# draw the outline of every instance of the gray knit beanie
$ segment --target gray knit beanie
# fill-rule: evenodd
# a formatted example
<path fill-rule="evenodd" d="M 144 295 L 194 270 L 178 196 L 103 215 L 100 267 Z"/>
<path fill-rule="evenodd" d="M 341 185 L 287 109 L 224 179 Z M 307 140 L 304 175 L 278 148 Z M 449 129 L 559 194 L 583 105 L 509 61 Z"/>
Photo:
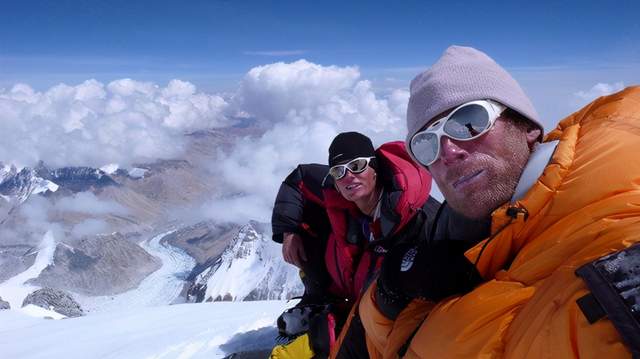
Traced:
<path fill-rule="evenodd" d="M 413 79 L 410 86 L 410 96 L 407 113 L 407 124 L 408 132 L 406 143 L 408 149 L 410 138 L 436 116 L 452 108 L 473 100 L 489 99 L 494 100 L 516 111 L 539 126 L 542 132 L 545 132 L 537 113 L 531 102 L 517 82 L 499 65 L 492 59 L 482 52 L 470 47 L 450 46 L 433 66 Z"/>

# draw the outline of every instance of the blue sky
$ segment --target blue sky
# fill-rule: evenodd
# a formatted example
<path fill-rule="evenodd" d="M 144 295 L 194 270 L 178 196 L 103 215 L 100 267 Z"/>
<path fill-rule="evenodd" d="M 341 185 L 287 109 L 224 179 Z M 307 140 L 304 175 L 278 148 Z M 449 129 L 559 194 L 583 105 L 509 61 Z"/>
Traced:
<path fill-rule="evenodd" d="M 363 77 L 373 80 L 378 88 L 406 86 L 412 77 L 437 59 L 449 44 L 471 45 L 483 50 L 512 72 L 534 98 L 554 94 L 547 81 L 553 81 L 555 90 L 569 92 L 586 91 L 598 82 L 612 83 L 622 81 L 626 85 L 640 82 L 640 1 L 484 1 L 480 2 L 432 1 L 174 1 L 162 0 L 146 1 L 67 1 L 0 0 L 0 88 L 24 81 L 37 89 L 44 89 L 61 82 L 73 84 L 92 78 L 105 82 L 124 77 L 166 84 L 172 78 L 186 79 L 205 91 L 232 91 L 244 74 L 252 67 L 279 61 L 291 62 L 301 58 L 323 65 L 358 65 Z"/>

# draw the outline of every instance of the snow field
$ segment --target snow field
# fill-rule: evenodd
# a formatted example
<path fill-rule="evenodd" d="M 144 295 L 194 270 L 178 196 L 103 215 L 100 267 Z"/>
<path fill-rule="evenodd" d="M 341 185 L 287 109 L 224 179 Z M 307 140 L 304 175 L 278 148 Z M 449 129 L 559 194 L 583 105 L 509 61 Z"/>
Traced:
<path fill-rule="evenodd" d="M 14 359 L 63 358 L 68 359 L 103 358 L 170 359 L 221 358 L 228 354 L 221 347 L 233 337 L 236 349 L 264 347 L 273 347 L 276 333 L 274 326 L 275 320 L 282 311 L 294 304 L 283 301 L 257 301 L 253 302 L 225 302 L 173 305 L 119 310 L 97 313 L 89 316 L 59 320 L 48 320 L 36 318 L 18 310 L 0 311 L 0 344 L 3 359 Z"/>

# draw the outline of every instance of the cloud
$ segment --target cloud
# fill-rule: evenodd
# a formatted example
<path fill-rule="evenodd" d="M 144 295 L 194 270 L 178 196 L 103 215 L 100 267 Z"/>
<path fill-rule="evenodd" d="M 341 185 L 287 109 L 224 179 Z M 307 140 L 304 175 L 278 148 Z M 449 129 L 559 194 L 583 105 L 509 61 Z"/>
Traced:
<path fill-rule="evenodd" d="M 35 91 L 27 84 L 17 84 L 7 90 L 0 89 L 0 129 L 5 136 L 0 144 L 0 161 L 11 162 L 25 166 L 32 166 L 41 160 L 51 166 L 88 166 L 99 167 L 111 163 L 118 163 L 125 168 L 133 163 L 149 161 L 161 158 L 174 158 L 182 152 L 183 133 L 200 129 L 225 126 L 229 123 L 225 115 L 227 103 L 222 97 L 197 92 L 194 84 L 174 79 L 164 88 L 149 82 L 141 82 L 129 79 L 120 79 L 105 85 L 95 80 L 89 80 L 75 86 L 61 84 L 42 92 Z"/>
<path fill-rule="evenodd" d="M 128 209 L 114 201 L 110 200 L 100 199 L 90 192 L 81 192 L 70 196 L 61 198 L 57 200 L 41 196 L 30 196 L 27 201 L 18 207 L 18 214 L 9 222 L 0 227 L 0 241 L 4 244 L 20 243 L 34 245 L 39 242 L 46 231 L 52 230 L 56 239 L 65 240 L 103 233 L 110 231 L 112 227 L 103 219 L 108 215 L 125 216 L 129 214 Z"/>
<path fill-rule="evenodd" d="M 90 192 L 80 192 L 68 197 L 64 197 L 55 203 L 55 207 L 57 210 L 67 212 L 77 212 L 85 214 L 96 215 L 114 214 L 119 215 L 125 215 L 129 213 L 126 208 L 114 201 L 100 199 Z"/>
<path fill-rule="evenodd" d="M 24 244 L 36 246 L 40 243 L 44 234 L 51 229 L 55 238 L 60 239 L 64 238 L 64 230 L 63 226 L 50 220 L 49 215 L 52 205 L 50 201 L 46 198 L 41 196 L 31 196 L 27 201 L 17 208 L 17 212 L 8 219 L 0 228 L 0 244 Z"/>
<path fill-rule="evenodd" d="M 89 218 L 73 226 L 71 233 L 74 237 L 79 238 L 85 236 L 89 236 L 104 233 L 108 230 L 109 226 L 104 220 Z"/>
<path fill-rule="evenodd" d="M 406 88 L 386 89 L 382 95 L 375 90 L 371 82 L 363 78 L 358 67 L 325 66 L 302 60 L 289 63 L 280 62 L 254 67 L 246 73 L 236 90 L 224 97 L 214 94 L 199 93 L 193 84 L 175 79 L 164 88 L 149 82 L 122 79 L 106 84 L 90 80 L 76 86 L 58 85 L 44 92 L 37 92 L 27 85 L 18 84 L 7 90 L 0 90 L 0 128 L 11 135 L 0 144 L 0 160 L 10 159 L 29 166 L 42 159 L 50 166 L 86 165 L 96 167 L 117 162 L 122 169 L 137 163 L 158 159 L 179 157 L 185 141 L 184 132 L 231 125 L 229 118 L 239 115 L 252 119 L 262 130 L 260 136 L 241 138 L 218 156 L 209 169 L 220 183 L 220 197 L 197 208 L 194 212 L 204 213 L 207 218 L 243 223 L 250 219 L 268 221 L 278 187 L 287 174 L 299 163 L 326 163 L 327 151 L 330 142 L 340 131 L 359 131 L 371 137 L 376 146 L 391 140 L 402 140 L 406 132 L 405 115 L 409 94 Z M 122 211 L 113 203 L 104 203 L 88 192 L 59 200 L 55 205 L 59 211 L 79 211 L 100 215 Z M 95 221 L 82 224 L 73 233 L 88 233 L 103 225 Z"/>
<path fill-rule="evenodd" d="M 242 53 L 246 55 L 259 56 L 267 56 L 271 57 L 288 56 L 297 56 L 306 54 L 309 51 L 305 50 L 269 50 L 265 51 L 245 51 Z"/>
<path fill-rule="evenodd" d="M 401 89 L 391 91 L 388 96 L 380 97 L 374 91 L 369 81 L 361 79 L 359 70 L 354 67 L 323 66 L 302 60 L 290 63 L 277 63 L 253 68 L 247 73 L 230 102 L 234 108 L 257 120 L 266 130 L 260 138 L 242 138 L 230 152 L 219 160 L 213 170 L 225 183 L 227 193 L 235 194 L 206 206 L 202 210 L 212 218 L 245 221 L 249 218 L 265 221 L 269 220 L 274 199 L 280 184 L 289 172 L 299 163 L 326 163 L 327 151 L 330 142 L 340 131 L 359 131 L 371 137 L 376 146 L 390 140 L 401 140 L 406 132 L 405 115 L 409 91 Z"/>
<path fill-rule="evenodd" d="M 587 91 L 579 91 L 573 94 L 578 100 L 584 104 L 592 101 L 601 96 L 608 95 L 621 90 L 625 87 L 623 82 L 616 82 L 611 84 L 605 83 L 598 83 L 591 88 Z"/>
<path fill-rule="evenodd" d="M 231 222 L 240 224 L 244 224 L 251 219 L 258 220 L 264 222 L 270 222 L 273 203 L 275 199 L 275 193 L 252 193 L 248 191 L 240 195 L 229 198 L 219 199 L 206 203 L 194 214 L 199 217 L 204 216 L 207 218 L 213 219 L 218 222 Z"/>

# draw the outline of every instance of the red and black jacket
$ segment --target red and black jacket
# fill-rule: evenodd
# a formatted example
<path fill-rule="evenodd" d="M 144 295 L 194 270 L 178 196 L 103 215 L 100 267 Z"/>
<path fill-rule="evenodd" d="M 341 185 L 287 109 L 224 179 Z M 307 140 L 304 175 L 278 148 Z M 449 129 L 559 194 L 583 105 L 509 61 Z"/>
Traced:
<path fill-rule="evenodd" d="M 329 166 L 313 164 L 298 166 L 283 183 L 277 196 L 272 217 L 273 239 L 277 242 L 282 242 L 282 233 L 307 231 L 322 236 L 328 240 L 324 256 L 327 269 L 332 279 L 329 291 L 338 297 L 351 300 L 356 299 L 364 287 L 379 268 L 384 254 L 403 235 L 425 232 L 424 226 L 433 219 L 439 203 L 429 196 L 431 185 L 431 176 L 427 171 L 412 161 L 406 150 L 403 141 L 385 143 L 376 151 L 378 179 L 383 187 L 383 192 L 380 217 L 369 226 L 375 240 L 371 241 L 363 235 L 359 219 L 362 215 L 354 203 L 346 200 L 336 191 L 330 178 L 324 182 Z M 427 216 L 415 216 L 422 211 Z"/>

